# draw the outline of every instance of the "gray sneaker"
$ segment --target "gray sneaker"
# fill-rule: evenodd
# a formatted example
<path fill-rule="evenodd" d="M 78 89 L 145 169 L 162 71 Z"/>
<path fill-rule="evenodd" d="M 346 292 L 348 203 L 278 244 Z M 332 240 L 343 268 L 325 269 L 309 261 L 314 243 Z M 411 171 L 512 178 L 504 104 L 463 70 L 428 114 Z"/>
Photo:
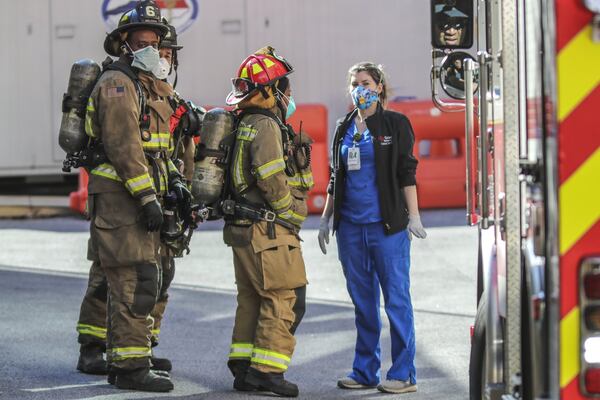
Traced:
<path fill-rule="evenodd" d="M 417 385 L 413 384 L 409 381 L 393 380 L 383 380 L 377 387 L 378 390 L 385 393 L 393 393 L 397 394 L 413 392 L 417 392 Z"/>
<path fill-rule="evenodd" d="M 340 379 L 337 382 L 337 386 L 342 389 L 364 389 L 373 388 L 376 386 L 370 386 L 362 384 L 349 377 L 344 378 Z"/>

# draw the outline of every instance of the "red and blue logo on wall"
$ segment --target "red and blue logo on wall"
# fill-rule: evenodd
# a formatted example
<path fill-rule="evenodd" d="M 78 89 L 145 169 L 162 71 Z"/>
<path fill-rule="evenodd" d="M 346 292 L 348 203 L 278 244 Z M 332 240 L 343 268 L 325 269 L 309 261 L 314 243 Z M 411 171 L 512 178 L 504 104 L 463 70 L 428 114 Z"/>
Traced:
<path fill-rule="evenodd" d="M 198 16 L 198 0 L 156 0 L 157 5 L 160 7 L 162 16 L 166 18 L 176 29 L 178 34 L 182 33 L 194 23 Z M 129 10 L 134 8 L 138 2 L 137 0 L 103 0 L 102 9 L 102 16 L 108 32 L 112 31 L 117 25 L 122 14 Z"/>

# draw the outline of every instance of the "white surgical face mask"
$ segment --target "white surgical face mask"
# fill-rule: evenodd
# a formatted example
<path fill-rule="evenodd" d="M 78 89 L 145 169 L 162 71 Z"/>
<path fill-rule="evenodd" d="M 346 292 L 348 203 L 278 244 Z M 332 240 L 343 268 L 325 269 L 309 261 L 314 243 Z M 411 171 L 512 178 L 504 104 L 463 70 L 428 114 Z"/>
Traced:
<path fill-rule="evenodd" d="M 157 79 L 162 80 L 166 79 L 168 76 L 171 68 L 171 64 L 168 60 L 164 58 L 160 58 L 158 63 L 157 65 L 152 71 L 153 74 Z"/>
<path fill-rule="evenodd" d="M 152 46 L 148 46 L 143 48 L 136 51 L 133 51 L 129 45 L 127 44 L 133 55 L 133 59 L 132 66 L 140 69 L 144 71 L 151 72 L 155 69 L 159 62 L 160 56 L 158 49 L 157 49 Z"/>

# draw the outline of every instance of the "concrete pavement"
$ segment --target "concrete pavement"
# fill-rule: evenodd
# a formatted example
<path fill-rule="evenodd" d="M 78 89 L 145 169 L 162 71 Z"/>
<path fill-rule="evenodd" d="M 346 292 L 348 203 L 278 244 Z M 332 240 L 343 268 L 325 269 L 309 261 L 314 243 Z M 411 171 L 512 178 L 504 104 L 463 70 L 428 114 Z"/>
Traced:
<path fill-rule="evenodd" d="M 71 220 L 55 221 L 54 228 L 48 219 L 43 230 L 19 229 L 17 224 L 0 230 L 2 249 L 0 256 L 0 314 L 3 318 L 0 346 L 0 398 L 49 399 L 107 399 L 160 398 L 156 395 L 117 391 L 103 383 L 103 379 L 77 373 L 74 368 L 77 355 L 75 324 L 89 266 L 85 258 L 87 233 Z M 401 396 L 408 399 L 463 399 L 467 397 L 469 330 L 475 311 L 476 229 L 455 226 L 429 228 L 427 240 L 414 240 L 412 248 L 412 292 L 417 334 L 417 363 L 419 393 Z M 177 389 L 165 397 L 209 399 L 258 398 L 259 394 L 243 395 L 230 391 L 231 379 L 225 363 L 235 306 L 235 291 L 230 251 L 223 244 L 219 230 L 199 230 L 194 236 L 191 255 L 178 261 L 174 288 L 165 321 L 158 355 L 171 357 L 175 366 L 173 377 Z M 351 368 L 355 336 L 353 309 L 346 292 L 334 240 L 330 244 L 328 254 L 322 256 L 316 242 L 317 230 L 308 229 L 301 233 L 310 284 L 307 291 L 309 299 L 307 314 L 298 332 L 298 345 L 288 377 L 301 385 L 301 399 L 375 397 L 396 398 L 371 391 L 343 391 L 335 388 L 335 381 Z M 382 336 L 383 374 L 389 365 L 389 333 L 385 324 Z"/>

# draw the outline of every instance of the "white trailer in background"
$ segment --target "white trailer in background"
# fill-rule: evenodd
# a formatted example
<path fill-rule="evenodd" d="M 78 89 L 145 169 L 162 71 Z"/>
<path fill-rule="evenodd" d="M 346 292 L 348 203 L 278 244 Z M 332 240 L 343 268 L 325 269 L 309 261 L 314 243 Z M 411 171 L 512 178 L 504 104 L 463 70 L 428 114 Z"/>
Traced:
<path fill-rule="evenodd" d="M 185 46 L 180 55 L 181 65 L 177 90 L 185 97 L 201 105 L 222 105 L 230 87 L 230 79 L 246 54 L 269 43 L 291 61 L 297 71 L 292 76 L 294 95 L 298 103 L 322 103 L 329 109 L 330 125 L 347 110 L 348 102 L 345 92 L 347 69 L 357 61 L 370 60 L 383 64 L 389 74 L 394 97 L 426 98 L 428 94 L 429 37 L 428 16 L 428 3 L 421 0 L 380 0 L 373 2 L 354 0 L 313 0 L 291 1 L 259 0 L 159 0 L 165 16 L 170 16 L 174 24 L 185 29 L 180 36 L 181 44 Z M 100 62 L 105 58 L 102 46 L 105 35 L 130 0 L 5 0 L 0 18 L 0 35 L 3 39 L 3 67 L 0 76 L 0 115 L 3 144 L 0 148 L 0 177 L 60 176 L 64 153 L 58 145 L 62 95 L 65 91 L 71 65 L 76 60 L 88 57 Z"/>

